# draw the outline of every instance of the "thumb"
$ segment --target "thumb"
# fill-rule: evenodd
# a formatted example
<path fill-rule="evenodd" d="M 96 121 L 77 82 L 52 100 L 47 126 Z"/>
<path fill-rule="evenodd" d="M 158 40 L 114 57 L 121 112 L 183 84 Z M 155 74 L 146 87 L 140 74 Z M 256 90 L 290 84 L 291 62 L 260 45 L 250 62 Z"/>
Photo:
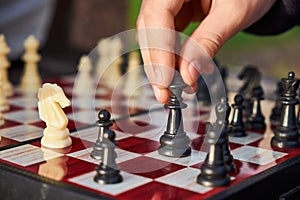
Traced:
<path fill-rule="evenodd" d="M 235 1 L 229 0 L 225 1 L 219 0 L 221 1 L 215 1 L 214 0 L 208 15 L 201 23 L 193 33 L 190 38 L 186 40 L 180 52 L 179 67 L 184 82 L 191 86 L 195 84 L 200 73 L 209 74 L 213 72 L 215 67 L 212 60 L 217 52 L 226 41 L 238 32 L 248 27 L 262 16 L 264 15 L 274 2 L 274 0 L 265 0 L 267 1 L 254 0 L 250 1 L 246 0 Z"/>

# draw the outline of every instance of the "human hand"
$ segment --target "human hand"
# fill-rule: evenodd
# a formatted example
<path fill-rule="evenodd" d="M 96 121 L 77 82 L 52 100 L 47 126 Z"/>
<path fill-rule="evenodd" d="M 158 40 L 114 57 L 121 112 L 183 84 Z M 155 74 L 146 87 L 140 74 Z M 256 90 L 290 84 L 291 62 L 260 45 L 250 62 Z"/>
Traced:
<path fill-rule="evenodd" d="M 206 65 L 208 58 L 211 60 L 223 44 L 231 37 L 238 32 L 246 28 L 258 20 L 269 10 L 276 0 L 203 0 L 143 0 L 137 22 L 138 34 L 138 39 L 141 49 L 146 74 L 152 85 L 157 100 L 161 103 L 165 103 L 169 97 L 169 92 L 168 87 L 173 78 L 175 63 L 175 53 L 174 49 L 176 42 L 176 36 L 175 31 L 182 31 L 191 21 L 201 21 L 201 23 L 186 42 L 181 46 L 177 63 L 184 82 L 195 89 L 197 79 L 200 73 L 208 74 L 213 71 L 212 65 Z M 149 28 L 156 28 L 152 31 L 147 29 Z M 196 47 L 193 43 L 197 44 Z"/>

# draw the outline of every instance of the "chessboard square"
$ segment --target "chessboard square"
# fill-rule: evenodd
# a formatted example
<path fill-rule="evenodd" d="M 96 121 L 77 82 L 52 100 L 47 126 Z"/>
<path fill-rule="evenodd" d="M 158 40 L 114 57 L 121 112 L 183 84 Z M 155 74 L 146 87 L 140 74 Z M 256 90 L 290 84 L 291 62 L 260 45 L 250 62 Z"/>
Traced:
<path fill-rule="evenodd" d="M 149 141 L 152 141 L 145 138 L 141 138 L 132 136 L 133 137 L 127 137 L 129 138 L 122 139 L 118 141 L 118 147 L 122 149 L 130 148 L 130 147 L 138 145 L 145 143 Z"/>
<path fill-rule="evenodd" d="M 163 129 L 164 131 L 167 123 L 168 115 L 168 114 L 167 110 L 163 109 L 161 110 L 156 111 L 152 110 L 149 110 L 149 112 L 147 114 L 134 117 L 131 118 L 132 120 L 136 120 L 141 121 L 148 124 L 155 125 L 157 127 L 163 127 Z"/>
<path fill-rule="evenodd" d="M 20 125 L 18 126 L 11 127 L 9 128 L 1 129 L 1 136 L 3 136 L 20 142 L 29 140 L 41 137 L 43 134 L 43 129 L 34 126 L 28 125 Z"/>
<path fill-rule="evenodd" d="M 256 141 L 263 139 L 264 136 L 261 134 L 256 133 L 252 132 L 247 132 L 247 136 L 243 137 L 237 137 L 229 136 L 229 140 L 230 142 L 244 145 L 249 144 Z"/>
<path fill-rule="evenodd" d="M 142 121 L 134 120 L 133 120 L 129 118 L 129 119 L 124 120 L 116 121 L 114 128 L 119 131 L 126 133 L 133 134 L 131 135 L 136 135 L 149 131 L 154 130 L 158 127 L 156 126 Z"/>
<path fill-rule="evenodd" d="M 156 200 L 154 199 L 159 199 L 163 200 L 164 199 L 186 199 L 190 197 L 195 196 L 197 193 L 169 185 L 162 183 L 153 181 L 134 189 L 128 191 L 121 194 L 116 197 L 118 199 L 151 199 Z"/>
<path fill-rule="evenodd" d="M 3 126 L 2 124 L 1 128 L 0 126 L 1 130 L 8 128 L 13 127 L 20 125 L 22 125 L 22 123 L 14 121 L 8 119 L 4 119 L 5 122 Z"/>
<path fill-rule="evenodd" d="M 45 156 L 49 159 L 55 158 L 63 155 L 47 149 L 43 149 L 32 145 L 27 144 L 25 145 L 24 145 L 5 150 L 0 152 L 0 159 L 2 159 L 9 162 L 20 165 L 24 167 L 28 166 L 45 161 Z"/>
<path fill-rule="evenodd" d="M 71 131 L 72 131 L 82 128 L 88 127 L 90 124 L 81 122 L 79 121 L 75 121 L 71 119 L 69 120 L 68 121 L 67 128 Z"/>
<path fill-rule="evenodd" d="M 96 113 L 95 109 L 87 109 L 89 110 L 76 111 L 67 115 L 69 119 L 71 119 L 75 121 L 82 122 L 88 124 L 95 124 L 95 123 L 97 120 L 97 111 Z"/>
<path fill-rule="evenodd" d="M 265 165 L 271 163 L 284 156 L 288 154 L 280 152 L 264 149 L 258 147 L 246 146 L 242 146 L 242 147 L 235 149 L 232 152 L 233 157 L 238 160 L 244 161 L 261 165 Z"/>
<path fill-rule="evenodd" d="M 89 149 L 85 149 L 68 154 L 68 156 L 76 158 L 82 160 L 92 163 L 97 164 L 101 161 L 94 159 L 90 156 L 93 149 L 94 148 L 87 148 Z M 115 150 L 117 154 L 116 163 L 120 163 L 126 161 L 140 156 L 141 155 L 137 154 L 120 149 L 116 148 Z"/>
<path fill-rule="evenodd" d="M 142 133 L 136 135 L 136 137 L 144 138 L 149 139 L 155 141 L 159 141 L 161 136 L 162 136 L 165 130 L 165 127 L 158 127 L 151 130 L 147 131 L 146 131 Z"/>
<path fill-rule="evenodd" d="M 92 149 L 93 148 L 87 148 L 89 149 L 85 149 L 78 151 L 68 154 L 67 155 L 71 157 L 86 161 L 87 162 L 97 164 L 99 164 L 99 161 L 95 159 L 94 159 L 90 156 Z"/>
<path fill-rule="evenodd" d="M 28 123 L 38 121 L 40 120 L 38 111 L 32 110 L 20 110 L 22 111 L 17 111 L 3 114 L 4 118 L 23 123 Z"/>
<path fill-rule="evenodd" d="M 178 170 L 183 168 L 183 166 L 175 164 L 152 158 L 143 156 L 142 156 L 120 163 L 119 166 L 122 170 L 127 172 L 145 177 L 154 179 L 160 177 Z"/>
<path fill-rule="evenodd" d="M 1 136 L 0 148 L 3 147 L 5 147 L 9 145 L 15 144 L 19 143 L 18 142 L 9 138 L 3 137 Z"/>
<path fill-rule="evenodd" d="M 77 137 L 84 140 L 92 142 L 95 142 L 96 141 L 99 130 L 100 129 L 96 127 L 92 127 L 90 128 L 89 128 L 78 130 L 73 134 L 73 137 Z"/>
<path fill-rule="evenodd" d="M 184 123 L 185 130 L 188 132 L 192 132 L 197 134 L 200 135 L 205 135 L 206 133 L 205 134 L 206 125 L 203 121 L 195 120 L 193 121 L 188 121 Z"/>
<path fill-rule="evenodd" d="M 160 145 L 160 143 L 155 141 L 150 140 L 146 140 L 145 142 L 136 145 L 125 147 L 124 147 L 120 145 L 121 148 L 128 151 L 136 153 L 143 154 L 149 153 L 157 150 Z M 122 139 L 121 141 L 123 141 Z"/>
<path fill-rule="evenodd" d="M 192 140 L 191 145 L 190 145 L 192 149 L 200 151 L 198 150 L 201 150 L 204 146 L 204 141 L 205 137 L 203 136 L 199 136 L 201 137 L 197 137 Z"/>
<path fill-rule="evenodd" d="M 9 109 L 4 111 L 2 111 L 2 113 L 6 113 L 18 111 L 25 109 L 19 106 L 11 105 L 10 105 Z"/>
<path fill-rule="evenodd" d="M 112 184 L 102 185 L 97 183 L 93 180 L 96 173 L 95 171 L 85 174 L 69 179 L 70 182 L 98 191 L 112 195 L 117 195 L 127 191 L 145 184 L 152 181 L 151 179 L 131 174 L 121 171 L 121 174 L 123 178 L 123 182 L 116 184 Z"/>
<path fill-rule="evenodd" d="M 175 172 L 156 179 L 155 180 L 159 182 L 177 187 L 192 191 L 194 192 L 203 194 L 211 190 L 212 190 L 212 188 L 203 186 L 197 183 L 196 181 L 197 177 L 200 173 L 200 170 L 188 167 L 177 171 L 175 171 Z"/>
<path fill-rule="evenodd" d="M 145 155 L 145 156 L 161 160 L 168 162 L 177 164 L 185 166 L 189 166 L 194 165 L 197 163 L 199 163 L 205 160 L 206 156 L 207 153 L 199 151 L 192 150 L 191 156 L 177 158 L 164 156 L 159 154 L 158 151 L 155 151 L 151 153 Z"/>
<path fill-rule="evenodd" d="M 97 139 L 99 131 L 99 127 L 93 126 L 95 127 L 92 127 L 84 129 L 77 131 L 77 134 L 74 136 L 85 140 L 88 141 L 95 143 Z M 129 137 L 133 135 L 125 133 L 119 131 L 115 131 L 116 135 L 115 139 L 118 140 L 124 139 Z"/>
<path fill-rule="evenodd" d="M 25 108 L 36 108 L 37 106 L 38 100 L 35 94 L 34 96 L 32 95 L 26 95 L 24 96 L 18 97 L 9 99 L 10 104 Z"/>

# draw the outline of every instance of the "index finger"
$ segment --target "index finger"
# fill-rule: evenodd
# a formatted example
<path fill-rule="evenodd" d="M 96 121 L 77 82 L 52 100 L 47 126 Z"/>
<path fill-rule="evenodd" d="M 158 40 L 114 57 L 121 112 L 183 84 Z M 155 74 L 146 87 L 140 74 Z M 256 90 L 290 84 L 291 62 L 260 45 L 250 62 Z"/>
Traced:
<path fill-rule="evenodd" d="M 147 0 L 144 1 L 140 12 L 137 27 L 138 25 L 138 38 L 144 62 L 145 66 L 145 71 L 149 80 L 154 86 L 156 88 L 155 92 L 157 99 L 161 102 L 165 102 L 168 95 L 166 95 L 167 91 L 166 89 L 172 81 L 174 72 L 175 62 L 174 48 L 175 42 L 175 30 L 174 19 L 185 1 L 183 0 L 166 0 L 162 1 L 158 0 Z M 164 96 L 163 100 L 158 96 Z"/>

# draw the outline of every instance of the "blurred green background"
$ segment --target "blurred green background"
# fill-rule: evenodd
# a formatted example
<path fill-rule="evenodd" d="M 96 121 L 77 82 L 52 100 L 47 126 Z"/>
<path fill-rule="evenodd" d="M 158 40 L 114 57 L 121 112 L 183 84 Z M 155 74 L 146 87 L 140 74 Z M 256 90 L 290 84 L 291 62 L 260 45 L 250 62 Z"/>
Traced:
<path fill-rule="evenodd" d="M 229 40 L 220 50 L 217 54 L 216 57 L 222 65 L 227 65 L 231 71 L 238 71 L 247 64 L 253 64 L 259 67 L 264 75 L 276 78 L 280 78 L 287 75 L 287 71 L 292 70 L 296 72 L 296 74 L 300 74 L 300 27 L 298 26 L 282 34 L 273 36 L 258 36 L 242 32 L 239 33 Z M 141 2 L 140 0 L 129 0 L 129 17 L 128 15 L 129 22 L 128 26 L 134 29 Z M 198 24 L 192 23 L 183 33 L 190 34 Z"/>

